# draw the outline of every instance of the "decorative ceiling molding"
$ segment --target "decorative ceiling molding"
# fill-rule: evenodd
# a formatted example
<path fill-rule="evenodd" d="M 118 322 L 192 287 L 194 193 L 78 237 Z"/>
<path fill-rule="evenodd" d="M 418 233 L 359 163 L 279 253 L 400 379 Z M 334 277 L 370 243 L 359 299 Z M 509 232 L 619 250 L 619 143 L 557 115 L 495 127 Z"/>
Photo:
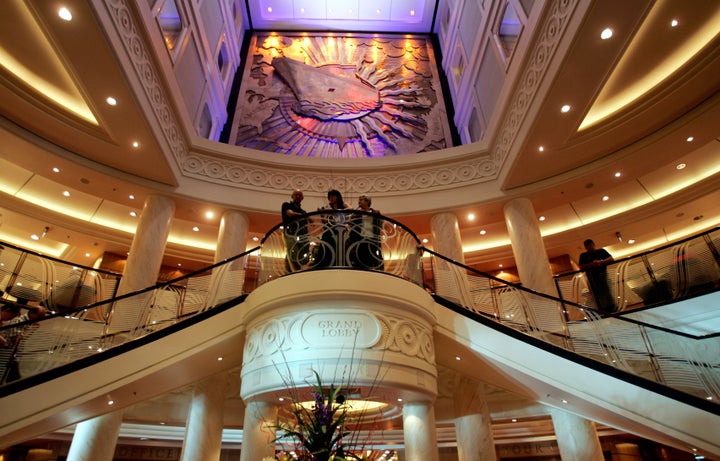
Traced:
<path fill-rule="evenodd" d="M 499 130 L 499 139 L 490 156 L 478 151 L 470 161 L 466 155 L 453 160 L 452 155 L 444 157 L 442 164 L 429 165 L 426 158 L 397 163 L 395 168 L 388 168 L 378 175 L 376 162 L 372 166 L 359 163 L 357 175 L 344 171 L 342 177 L 337 177 L 337 169 L 325 165 L 306 163 L 304 171 L 290 172 L 287 164 L 274 163 L 269 153 L 267 163 L 259 165 L 256 158 L 247 163 L 240 153 L 235 159 L 196 150 L 185 142 L 184 134 L 161 83 L 160 74 L 146 43 L 127 0 L 111 0 L 106 4 L 115 27 L 155 116 L 176 163 L 184 176 L 217 184 L 252 190 L 275 190 L 284 192 L 295 187 L 322 193 L 334 186 L 351 194 L 369 193 L 377 195 L 397 193 L 416 193 L 465 187 L 471 185 L 490 182 L 496 179 L 520 131 L 521 124 L 564 33 L 578 0 L 559 0 L 554 2 L 542 25 L 542 33 L 530 51 L 531 60 L 520 79 L 521 85 L 515 95 L 509 112 Z M 287 162 L 286 155 L 281 155 L 278 161 Z M 371 159 L 381 163 L 383 159 Z"/>
<path fill-rule="evenodd" d="M 561 40 L 570 22 L 570 17 L 578 4 L 578 0 L 560 0 L 552 2 L 552 6 L 545 19 L 539 25 L 541 32 L 533 47 L 529 51 L 530 59 L 519 79 L 519 86 L 515 93 L 508 112 L 499 131 L 498 140 L 491 152 L 494 161 L 498 170 L 502 167 L 508 157 L 509 153 L 517 138 L 523 121 L 525 120 L 531 105 L 536 100 L 536 94 L 550 65 Z"/>

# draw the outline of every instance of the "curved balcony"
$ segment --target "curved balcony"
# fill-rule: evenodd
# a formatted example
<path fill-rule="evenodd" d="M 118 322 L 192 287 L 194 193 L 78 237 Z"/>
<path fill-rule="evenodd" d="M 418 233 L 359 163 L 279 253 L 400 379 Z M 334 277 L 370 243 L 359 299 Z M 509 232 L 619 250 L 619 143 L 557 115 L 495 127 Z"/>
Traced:
<path fill-rule="evenodd" d="M 332 212 L 324 211 L 313 212 L 292 221 L 286 226 L 278 225 L 269 231 L 261 243 L 259 263 L 258 285 L 291 273 L 309 270 L 334 269 L 356 269 L 383 272 L 397 276 L 423 286 L 420 241 L 414 233 L 402 224 L 388 217 L 363 211 L 349 210 L 337 210 Z"/>

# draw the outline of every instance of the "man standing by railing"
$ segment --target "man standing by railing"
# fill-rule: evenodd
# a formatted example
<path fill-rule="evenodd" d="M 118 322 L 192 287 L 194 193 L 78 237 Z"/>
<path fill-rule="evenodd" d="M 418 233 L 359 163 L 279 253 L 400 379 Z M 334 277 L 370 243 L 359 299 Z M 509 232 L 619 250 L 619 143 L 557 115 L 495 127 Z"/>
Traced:
<path fill-rule="evenodd" d="M 303 264 L 303 260 L 309 259 L 309 239 L 307 233 L 307 219 L 297 219 L 308 213 L 301 206 L 304 196 L 302 189 L 295 189 L 291 195 L 291 201 L 282 203 L 281 210 L 286 250 L 286 268 L 290 273 L 299 270 Z"/>
<path fill-rule="evenodd" d="M 602 248 L 597 249 L 594 242 L 591 238 L 584 241 L 585 252 L 580 255 L 579 262 L 580 268 L 586 272 L 587 279 L 596 302 L 597 308 L 607 313 L 612 313 L 616 311 L 617 307 L 612 295 L 608 282 L 606 266 L 615 260 L 606 249 Z"/>

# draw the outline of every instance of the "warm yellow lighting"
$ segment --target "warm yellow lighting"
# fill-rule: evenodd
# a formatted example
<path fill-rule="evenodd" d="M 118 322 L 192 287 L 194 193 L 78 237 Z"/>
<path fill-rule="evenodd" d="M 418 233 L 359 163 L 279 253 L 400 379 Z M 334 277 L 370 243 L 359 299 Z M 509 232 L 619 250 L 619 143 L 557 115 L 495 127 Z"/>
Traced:
<path fill-rule="evenodd" d="M 473 221 L 475 220 L 476 216 L 475 217 L 474 213 L 469 213 L 468 216 L 468 220 Z"/>
<path fill-rule="evenodd" d="M 107 97 L 106 100 L 107 104 L 111 106 L 116 106 L 117 104 L 117 100 L 113 97 Z"/>
<path fill-rule="evenodd" d="M 344 404 L 347 406 L 347 413 L 367 412 L 380 409 L 385 407 L 388 405 L 384 402 L 361 400 L 347 399 Z M 309 410 L 311 410 L 315 404 L 315 401 L 305 401 L 298 404 Z"/>
<path fill-rule="evenodd" d="M 541 220 L 541 222 L 546 220 L 546 217 L 545 216 L 541 216 L 537 219 L 539 219 L 540 222 Z"/>
<path fill-rule="evenodd" d="M 56 167 L 55 166 L 52 170 L 53 172 L 58 173 L 60 172 L 60 169 Z"/>
<path fill-rule="evenodd" d="M 195 226 L 191 229 L 195 232 L 199 232 L 200 228 L 199 230 L 199 227 Z"/>
<path fill-rule="evenodd" d="M 563 105 L 561 108 L 561 112 L 564 113 L 566 113 L 570 111 L 571 110 L 571 106 L 569 105 Z"/>
<path fill-rule="evenodd" d="M 95 125 L 99 124 L 85 101 L 81 92 L 47 37 L 44 28 L 38 24 L 33 13 L 25 6 L 25 2 L 13 2 L 17 14 L 13 17 L 18 23 L 13 29 L 16 34 L 14 38 L 16 42 L 25 44 L 24 53 L 16 57 L 10 53 L 9 49 L 0 44 L 0 66 L 37 93 L 38 98 L 44 97 L 79 117 Z M 38 62 L 43 62 L 47 64 L 41 68 L 34 64 Z"/>
<path fill-rule="evenodd" d="M 544 146 L 539 146 L 538 149 L 539 152 L 544 152 Z"/>
<path fill-rule="evenodd" d="M 58 11 L 58 16 L 62 19 L 66 21 L 71 21 L 72 19 L 72 13 L 65 7 L 61 7 Z"/>
<path fill-rule="evenodd" d="M 627 69 L 637 66 L 637 52 L 634 52 L 634 43 L 645 43 L 652 38 L 656 32 L 652 26 L 657 23 L 656 16 L 661 15 L 669 0 L 656 2 L 648 17 L 639 30 L 630 46 L 617 65 L 616 70 L 610 77 L 578 129 L 583 130 L 605 119 L 626 107 L 660 84 L 664 80 L 692 59 L 702 49 L 715 38 L 720 27 L 720 9 L 716 9 L 714 13 L 683 42 L 663 59 L 656 63 L 655 68 L 650 68 L 643 72 L 643 76 L 632 82 L 626 81 Z"/>
<path fill-rule="evenodd" d="M 694 137 L 690 136 L 686 138 L 687 143 L 688 142 L 692 142 L 694 139 Z"/>
<path fill-rule="evenodd" d="M 601 36 L 600 34 L 601 39 L 606 40 L 612 37 L 613 33 L 613 30 L 610 28 L 606 28 L 601 32 Z"/>
<path fill-rule="evenodd" d="M 609 200 L 609 196 L 605 195 L 607 196 L 603 196 L 602 199 L 602 201 L 607 201 Z"/>
<path fill-rule="evenodd" d="M 215 215 L 213 211 L 208 211 L 205 213 L 205 217 L 208 219 L 213 219 Z"/>

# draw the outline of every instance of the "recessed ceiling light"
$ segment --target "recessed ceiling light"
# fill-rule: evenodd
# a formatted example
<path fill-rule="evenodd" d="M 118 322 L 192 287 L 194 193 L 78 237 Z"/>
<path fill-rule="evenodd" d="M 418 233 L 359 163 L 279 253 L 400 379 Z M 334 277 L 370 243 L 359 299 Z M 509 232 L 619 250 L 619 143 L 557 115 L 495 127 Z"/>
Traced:
<path fill-rule="evenodd" d="M 692 136 L 690 136 L 686 138 L 687 143 L 688 142 L 692 142 L 694 139 L 694 137 Z"/>
<path fill-rule="evenodd" d="M 605 195 L 607 196 L 603 196 L 602 199 L 602 201 L 607 201 L 609 200 L 609 196 Z"/>
<path fill-rule="evenodd" d="M 113 405 L 115 403 L 114 400 L 110 399 L 107 402 L 108 405 Z"/>
<path fill-rule="evenodd" d="M 460 361 L 462 359 L 458 356 L 455 357 L 456 361 Z"/>
<path fill-rule="evenodd" d="M 613 33 L 613 31 L 611 28 L 607 28 L 603 30 L 600 35 L 601 39 L 606 40 L 612 37 Z"/>
<path fill-rule="evenodd" d="M 52 170 L 53 172 L 58 173 L 60 172 L 60 169 L 56 167 L 55 166 Z"/>
<path fill-rule="evenodd" d="M 87 257 L 90 257 L 92 255 L 89 253 L 85 253 L 86 258 Z"/>
<path fill-rule="evenodd" d="M 410 10 L 410 16 L 414 16 L 416 12 L 415 12 L 414 8 L 413 10 Z"/>
<path fill-rule="evenodd" d="M 223 359 L 223 357 L 221 356 L 217 358 L 218 361 L 222 361 Z"/>
<path fill-rule="evenodd" d="M 681 170 L 685 168 L 686 166 L 686 164 L 684 163 L 679 163 L 676 167 L 677 170 Z"/>
<path fill-rule="evenodd" d="M 617 178 L 621 177 L 621 172 L 617 172 L 613 175 Z"/>
<path fill-rule="evenodd" d="M 671 20 L 671 24 L 670 22 L 671 27 L 675 27 L 679 24 L 677 20 L 675 19 Z"/>
<path fill-rule="evenodd" d="M 571 110 L 571 106 L 569 105 L 563 105 L 561 108 L 561 112 L 564 113 L 566 113 L 570 111 Z"/>
<path fill-rule="evenodd" d="M 514 422 L 512 423 L 519 421 L 515 418 L 513 418 L 512 417 L 511 422 Z"/>
<path fill-rule="evenodd" d="M 428 243 L 429 240 L 427 238 L 423 238 L 422 241 L 422 243 Z"/>
<path fill-rule="evenodd" d="M 205 213 L 205 217 L 208 219 L 210 219 L 214 218 L 214 212 L 212 211 L 208 211 Z"/>
<path fill-rule="evenodd" d="M 39 240 L 40 238 L 37 234 L 33 234 L 29 237 L 33 240 Z"/>
<path fill-rule="evenodd" d="M 117 100 L 113 97 L 110 97 L 106 98 L 107 105 L 108 104 L 112 106 L 116 106 L 117 104 Z"/>
<path fill-rule="evenodd" d="M 132 211 L 128 214 L 130 214 L 130 216 L 135 217 L 137 216 L 137 213 L 134 211 Z"/>
<path fill-rule="evenodd" d="M 132 141 L 132 147 L 138 149 L 140 145 L 138 141 L 134 141 L 133 143 Z"/>
<path fill-rule="evenodd" d="M 633 244 L 635 243 L 635 239 L 628 239 L 628 244 Z"/>
<path fill-rule="evenodd" d="M 473 221 L 475 220 L 475 216 L 474 213 L 469 213 L 468 216 L 468 220 Z"/>
<path fill-rule="evenodd" d="M 72 13 L 65 7 L 61 7 L 58 11 L 58 16 L 62 19 L 66 21 L 71 21 L 72 19 Z"/>
<path fill-rule="evenodd" d="M 539 221 L 545 221 L 546 217 L 545 216 L 541 216 L 537 219 L 539 219 Z"/>
<path fill-rule="evenodd" d="M 268 13 L 272 13 L 273 10 L 272 7 L 268 7 L 267 9 Z"/>
<path fill-rule="evenodd" d="M 380 9 L 376 9 L 376 14 L 381 14 L 381 10 Z"/>
<path fill-rule="evenodd" d="M 198 232 L 200 230 L 199 227 L 195 226 L 191 229 L 195 232 Z"/>
<path fill-rule="evenodd" d="M 70 192 L 66 190 L 67 191 L 63 191 L 63 195 L 66 197 L 69 197 L 70 196 Z"/>
<path fill-rule="evenodd" d="M 398 403 L 399 402 L 402 402 L 404 400 L 401 398 L 397 398 Z"/>
<path fill-rule="evenodd" d="M 259 237 L 255 236 L 251 238 L 253 239 L 252 240 L 256 242 L 259 241 Z"/>
<path fill-rule="evenodd" d="M 132 194 L 130 194 L 129 197 L 132 201 L 133 200 L 135 199 L 135 196 Z"/>
<path fill-rule="evenodd" d="M 503 264 L 499 264 L 499 267 L 502 268 L 503 266 Z"/>
<path fill-rule="evenodd" d="M 538 149 L 539 152 L 544 152 L 544 146 L 539 146 Z"/>
<path fill-rule="evenodd" d="M 479 231 L 480 235 L 485 235 L 487 233 L 485 229 L 483 229 Z"/>
<path fill-rule="evenodd" d="M 300 11 L 303 15 L 305 12 L 305 8 L 303 7 L 304 8 L 300 8 Z"/>

